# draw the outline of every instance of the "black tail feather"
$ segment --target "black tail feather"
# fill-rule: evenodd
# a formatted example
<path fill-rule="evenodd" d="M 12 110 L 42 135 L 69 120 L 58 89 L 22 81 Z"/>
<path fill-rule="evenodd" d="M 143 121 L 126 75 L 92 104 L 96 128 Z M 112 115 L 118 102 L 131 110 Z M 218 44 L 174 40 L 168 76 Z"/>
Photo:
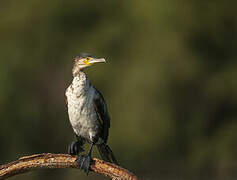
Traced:
<path fill-rule="evenodd" d="M 101 145 L 97 145 L 98 150 L 101 157 L 104 161 L 110 162 L 115 164 L 118 165 L 118 163 L 112 151 L 108 145 L 104 144 L 99 144 Z"/>

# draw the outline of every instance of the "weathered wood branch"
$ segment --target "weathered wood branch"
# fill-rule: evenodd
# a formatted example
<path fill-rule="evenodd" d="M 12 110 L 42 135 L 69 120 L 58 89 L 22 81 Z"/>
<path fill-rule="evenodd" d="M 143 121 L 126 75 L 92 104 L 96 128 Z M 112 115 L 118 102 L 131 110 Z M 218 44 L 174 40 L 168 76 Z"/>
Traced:
<path fill-rule="evenodd" d="M 30 171 L 39 169 L 44 168 L 79 168 L 76 162 L 75 163 L 76 157 L 77 156 L 73 156 L 66 154 L 60 154 L 42 153 L 44 154 L 39 154 L 28 156 L 27 156 L 20 158 L 16 161 L 3 165 L 0 166 L 0 179 L 5 179 L 12 176 Z M 93 159 L 94 163 L 90 166 L 91 170 L 95 172 L 111 178 L 114 180 L 138 180 L 138 179 L 134 174 L 123 168 L 111 163 L 101 160 L 94 158 Z"/>

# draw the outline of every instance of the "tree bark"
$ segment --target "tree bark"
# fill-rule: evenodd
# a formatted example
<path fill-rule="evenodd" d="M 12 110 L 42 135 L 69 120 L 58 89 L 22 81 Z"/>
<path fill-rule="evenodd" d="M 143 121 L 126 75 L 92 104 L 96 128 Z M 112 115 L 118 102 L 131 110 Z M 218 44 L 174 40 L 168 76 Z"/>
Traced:
<path fill-rule="evenodd" d="M 76 160 L 76 156 L 72 156 L 67 154 L 58 154 L 45 153 L 41 154 L 37 154 L 20 158 L 16 161 L 3 165 L 0 166 L 0 179 L 5 179 L 12 176 L 23 173 L 43 168 L 78 168 L 79 170 L 78 164 L 74 161 Z M 109 177 L 114 180 L 138 180 L 138 179 L 134 174 L 123 168 L 111 163 L 101 160 L 94 158 L 93 159 L 93 163 L 90 167 L 91 170 L 95 172 L 103 175 Z"/>

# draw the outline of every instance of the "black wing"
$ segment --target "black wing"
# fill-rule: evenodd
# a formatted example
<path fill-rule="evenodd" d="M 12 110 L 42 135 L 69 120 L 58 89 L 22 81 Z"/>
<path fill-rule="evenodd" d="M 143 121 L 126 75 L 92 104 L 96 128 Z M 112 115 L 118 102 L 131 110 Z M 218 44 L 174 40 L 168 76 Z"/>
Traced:
<path fill-rule="evenodd" d="M 94 100 L 94 107 L 98 117 L 98 119 L 101 125 L 101 136 L 103 139 L 105 144 L 107 142 L 109 131 L 110 123 L 110 119 L 106 103 L 101 93 L 96 89 L 96 94 Z"/>

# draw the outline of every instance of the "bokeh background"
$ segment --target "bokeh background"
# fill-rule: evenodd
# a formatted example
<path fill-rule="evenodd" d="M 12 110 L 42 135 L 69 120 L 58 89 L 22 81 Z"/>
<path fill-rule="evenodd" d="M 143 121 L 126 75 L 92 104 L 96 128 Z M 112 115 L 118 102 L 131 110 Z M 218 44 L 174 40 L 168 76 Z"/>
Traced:
<path fill-rule="evenodd" d="M 99 64 L 88 69 L 87 73 L 91 81 L 103 94 L 107 102 L 111 117 L 111 125 L 109 143 L 121 165 L 132 171 L 142 179 L 149 180 L 162 179 L 166 180 L 187 179 L 237 179 L 237 173 L 237 80 L 237 14 L 235 1 L 217 1 L 177 0 L 170 1 L 164 0 L 151 0 L 111 1 L 107 0 L 93 1 L 82 0 L 74 1 L 53 0 L 47 1 L 33 0 L 0 0 L 0 148 L 0 164 L 6 163 L 26 155 L 45 152 L 62 153 L 67 152 L 67 147 L 73 139 L 73 134 L 68 119 L 64 96 L 65 90 L 72 80 L 71 72 L 73 56 L 81 52 L 88 52 L 107 59 L 107 64 Z M 42 170 L 14 177 L 13 180 L 44 179 L 96 179 L 101 180 L 105 177 L 92 173 L 88 176 L 78 170 L 66 169 L 59 170 Z M 94 149 L 94 156 L 98 155 Z"/>

